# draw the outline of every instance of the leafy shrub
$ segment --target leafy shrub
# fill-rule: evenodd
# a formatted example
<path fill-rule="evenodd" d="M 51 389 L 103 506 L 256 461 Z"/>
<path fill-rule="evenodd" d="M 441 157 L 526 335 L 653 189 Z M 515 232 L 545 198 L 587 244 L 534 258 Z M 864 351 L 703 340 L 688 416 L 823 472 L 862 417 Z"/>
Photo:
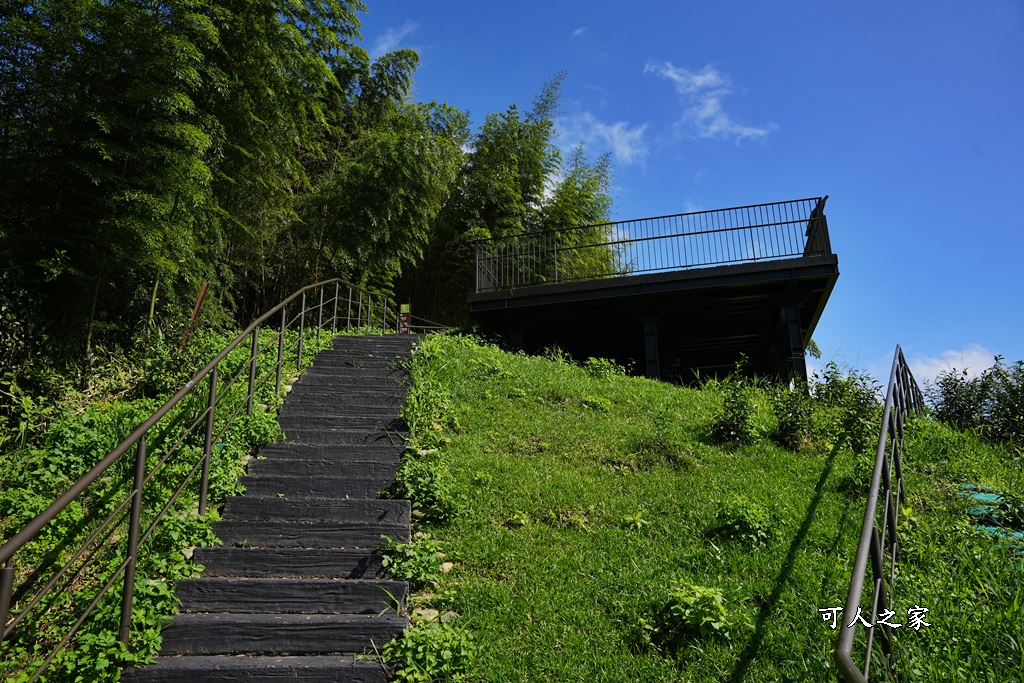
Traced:
<path fill-rule="evenodd" d="M 808 450 L 813 444 L 813 432 L 814 403 L 808 392 L 807 384 L 800 382 L 791 388 L 776 384 L 771 394 L 771 402 L 777 421 L 774 437 L 775 441 L 784 447 L 794 451 Z"/>
<path fill-rule="evenodd" d="M 388 643 L 383 650 L 383 658 L 391 666 L 398 667 L 393 673 L 397 680 L 424 683 L 464 681 L 475 654 L 475 644 L 471 634 L 450 623 L 425 622 L 408 629 L 398 638 Z"/>
<path fill-rule="evenodd" d="M 774 528 L 775 524 L 771 512 L 761 504 L 743 497 L 717 504 L 716 514 L 710 531 L 713 535 L 754 545 L 767 545 L 775 535 Z"/>
<path fill-rule="evenodd" d="M 741 622 L 725 606 L 723 592 L 719 589 L 684 582 L 673 586 L 664 605 L 656 611 L 652 620 L 641 619 L 641 626 L 648 641 L 656 646 L 669 651 L 675 651 L 694 639 L 716 637 L 729 638 Z"/>
<path fill-rule="evenodd" d="M 970 378 L 965 371 L 950 370 L 940 373 L 935 385 L 930 388 L 929 397 L 935 406 L 937 419 L 961 430 L 979 430 L 987 441 L 994 443 L 1024 444 L 1024 361 L 1018 361 L 1011 365 L 1004 364 L 1002 356 L 996 356 L 994 365 L 983 372 L 979 377 Z"/>
<path fill-rule="evenodd" d="M 862 453 L 873 447 L 877 441 L 880 427 L 878 385 L 868 373 L 850 368 L 840 368 L 834 361 L 826 365 L 820 380 L 817 376 L 813 386 L 813 398 L 819 409 L 816 418 L 816 435 L 829 443 L 835 443 L 844 438 L 855 453 Z"/>
<path fill-rule="evenodd" d="M 760 379 L 746 377 L 741 375 L 744 359 L 737 363 L 735 371 L 722 381 L 709 383 L 705 388 L 718 388 L 722 396 L 722 409 L 712 425 L 712 438 L 722 443 L 748 444 L 757 440 L 771 431 L 768 421 L 769 410 L 765 410 L 763 383 Z"/>
<path fill-rule="evenodd" d="M 454 485 L 454 480 L 438 449 L 408 449 L 403 455 L 401 463 L 396 473 L 395 483 L 384 494 L 388 497 L 396 499 L 407 499 L 411 501 L 413 509 L 422 514 L 424 519 L 441 523 L 453 517 L 461 507 Z"/>
<path fill-rule="evenodd" d="M 990 397 L 986 406 L 986 415 L 985 434 L 990 441 L 997 443 L 1005 443 L 1024 445 L 1024 361 L 1019 361 L 1009 366 L 1003 364 L 1001 357 L 997 357 L 996 364 L 985 373 L 988 384 Z"/>
<path fill-rule="evenodd" d="M 592 377 L 599 379 L 605 379 L 609 377 L 626 375 L 626 369 L 610 359 L 590 357 L 581 365 L 585 372 Z"/>
<path fill-rule="evenodd" d="M 962 431 L 972 430 L 981 428 L 983 421 L 982 413 L 986 390 L 981 377 L 970 378 L 966 370 L 950 369 L 939 374 L 934 384 L 927 387 L 926 392 L 935 407 L 935 415 L 938 420 Z"/>
<path fill-rule="evenodd" d="M 413 543 L 399 543 L 385 536 L 386 544 L 383 549 L 382 565 L 388 569 L 391 575 L 400 580 L 409 581 L 411 590 L 416 591 L 433 586 L 439 581 L 443 556 L 440 543 L 425 533 L 416 533 Z"/>

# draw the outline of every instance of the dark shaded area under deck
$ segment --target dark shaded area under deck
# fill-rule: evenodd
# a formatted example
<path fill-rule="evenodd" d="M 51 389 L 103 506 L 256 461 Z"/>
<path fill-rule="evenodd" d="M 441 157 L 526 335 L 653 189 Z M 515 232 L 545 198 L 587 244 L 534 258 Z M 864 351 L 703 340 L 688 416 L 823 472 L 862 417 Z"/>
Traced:
<path fill-rule="evenodd" d="M 804 353 L 839 274 L 837 256 L 829 254 L 778 260 L 477 293 L 469 295 L 469 311 L 485 329 L 503 336 L 511 345 L 533 354 L 555 344 L 580 361 L 590 356 L 611 358 L 622 364 L 633 364 L 637 375 L 689 383 L 698 377 L 728 374 L 744 354 L 747 358 L 746 373 L 781 378 L 806 377 Z"/>

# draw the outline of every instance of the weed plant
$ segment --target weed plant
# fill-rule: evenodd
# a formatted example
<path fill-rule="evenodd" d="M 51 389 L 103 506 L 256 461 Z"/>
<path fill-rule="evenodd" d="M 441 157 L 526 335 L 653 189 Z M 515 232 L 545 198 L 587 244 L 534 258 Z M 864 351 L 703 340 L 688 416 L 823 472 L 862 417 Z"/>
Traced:
<path fill-rule="evenodd" d="M 962 430 L 978 430 L 987 441 L 1006 444 L 1019 451 L 1024 442 L 1024 360 L 1008 365 L 1001 356 L 996 356 L 994 365 L 977 377 L 969 377 L 966 372 L 953 369 L 940 373 L 936 383 L 928 388 L 929 397 L 934 405 L 936 419 Z"/>
<path fill-rule="evenodd" d="M 805 393 L 758 384 L 685 388 L 580 366 L 556 351 L 543 358 L 508 353 L 468 337 L 441 335 L 428 338 L 411 364 L 416 381 L 430 391 L 414 400 L 425 412 L 407 417 L 420 423 L 418 449 L 435 449 L 450 477 L 450 496 L 460 501 L 457 514 L 426 522 L 432 537 L 459 564 L 429 599 L 435 609 L 459 612 L 459 626 L 475 636 L 476 657 L 465 665 L 468 678 L 483 681 L 603 680 L 608 681 L 835 681 L 836 631 L 823 622 L 818 609 L 844 605 L 864 508 L 863 497 L 852 495 L 847 484 L 857 478 L 858 451 L 871 459 L 879 425 L 878 387 L 864 374 L 829 368 Z M 1010 681 L 1020 679 L 1024 620 L 1020 573 L 1013 574 L 1008 550 L 966 526 L 964 506 L 950 486 L 964 478 L 1020 492 L 1021 472 L 1000 450 L 923 418 L 911 428 L 906 463 L 908 498 L 900 518 L 906 564 L 898 567 L 896 607 L 928 606 L 931 628 L 897 630 L 899 660 L 908 680 Z M 714 436 L 730 391 L 744 397 L 746 408 L 736 411 L 743 438 L 724 442 Z M 707 534 L 722 524 L 739 529 L 736 541 Z"/>

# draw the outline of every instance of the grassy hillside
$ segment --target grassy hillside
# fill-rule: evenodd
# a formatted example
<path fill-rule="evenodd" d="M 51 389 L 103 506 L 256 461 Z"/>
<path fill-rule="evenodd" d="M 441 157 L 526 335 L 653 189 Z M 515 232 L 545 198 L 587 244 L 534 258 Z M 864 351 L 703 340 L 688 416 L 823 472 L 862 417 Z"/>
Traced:
<path fill-rule="evenodd" d="M 634 681 L 835 681 L 833 654 L 837 635 L 817 610 L 844 604 L 864 505 L 864 483 L 875 446 L 869 438 L 865 456 L 853 453 L 844 434 L 859 427 L 819 397 L 797 452 L 779 446 L 774 439 L 786 393 L 766 387 L 740 389 L 749 412 L 743 417 L 745 444 L 722 443 L 723 396 L 733 413 L 739 389 L 726 383 L 695 390 L 621 375 L 601 361 L 577 365 L 560 358 L 535 358 L 509 354 L 465 337 L 430 337 L 413 356 L 414 386 L 406 409 L 419 454 L 406 469 L 406 492 L 419 497 L 427 529 L 453 568 L 423 595 L 420 606 L 458 613 L 444 628 L 473 635 L 476 655 L 467 672 L 470 680 L 505 681 L 567 680 Z M 928 607 L 930 627 L 898 630 L 901 666 L 911 680 L 1019 680 L 1024 617 L 1020 570 L 1013 568 L 1009 554 L 967 524 L 966 507 L 949 485 L 972 480 L 1019 493 L 1022 489 L 1021 459 L 921 418 L 914 424 L 907 464 L 909 497 L 902 522 L 907 537 L 894 606 L 903 612 L 916 605 Z"/>

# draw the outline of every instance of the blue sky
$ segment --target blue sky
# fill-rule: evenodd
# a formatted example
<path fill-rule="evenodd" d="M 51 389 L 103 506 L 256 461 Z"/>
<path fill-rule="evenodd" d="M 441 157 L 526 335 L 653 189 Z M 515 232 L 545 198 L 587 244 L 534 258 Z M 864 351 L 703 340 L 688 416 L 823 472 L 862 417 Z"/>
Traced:
<path fill-rule="evenodd" d="M 920 381 L 950 365 L 984 369 L 998 352 L 1011 361 L 1024 359 L 1024 312 L 1020 292 L 1024 235 L 1024 4 L 1018 0 L 865 2 L 739 1 L 708 3 L 614 3 L 603 0 L 496 3 L 465 1 L 366 0 L 370 11 L 362 17 L 365 46 L 373 54 L 401 47 L 417 49 L 423 59 L 416 78 L 415 99 L 443 101 L 468 111 L 474 124 L 514 103 L 526 108 L 547 77 L 566 69 L 559 142 L 568 148 L 583 140 L 591 154 L 613 154 L 616 220 L 825 195 L 833 248 L 839 257 L 841 275 L 814 336 L 826 356 L 871 371 L 884 382 L 896 343 L 901 343 Z"/>

